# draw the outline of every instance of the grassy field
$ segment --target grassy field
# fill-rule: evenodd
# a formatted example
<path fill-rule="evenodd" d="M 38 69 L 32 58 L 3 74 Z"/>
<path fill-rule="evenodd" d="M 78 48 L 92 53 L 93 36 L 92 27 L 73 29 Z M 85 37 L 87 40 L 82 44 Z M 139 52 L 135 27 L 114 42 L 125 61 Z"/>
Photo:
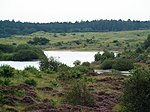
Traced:
<path fill-rule="evenodd" d="M 150 32 L 150 30 L 136 30 L 134 31 L 130 31 L 112 32 L 94 32 L 76 33 L 52 33 L 42 32 L 38 32 L 28 35 L 16 35 L 6 38 L 0 38 L 0 44 L 25 44 L 30 40 L 31 40 L 35 37 L 39 37 L 46 38 L 50 40 L 48 44 L 47 45 L 39 46 L 42 47 L 44 50 L 45 48 L 50 50 L 55 49 L 63 49 L 82 50 L 105 50 L 103 49 L 112 50 L 122 50 L 126 48 L 129 49 L 134 49 L 147 38 L 147 36 Z"/>

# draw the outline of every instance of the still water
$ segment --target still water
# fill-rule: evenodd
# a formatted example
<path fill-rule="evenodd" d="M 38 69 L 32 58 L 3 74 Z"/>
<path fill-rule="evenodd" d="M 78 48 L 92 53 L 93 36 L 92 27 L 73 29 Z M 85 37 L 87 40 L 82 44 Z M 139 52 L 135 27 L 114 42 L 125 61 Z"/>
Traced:
<path fill-rule="evenodd" d="M 61 62 L 71 67 L 74 66 L 73 63 L 74 61 L 79 60 L 81 61 L 81 63 L 86 61 L 90 62 L 94 61 L 94 55 L 98 52 L 96 51 L 44 51 L 44 53 L 49 59 L 49 57 L 53 57 L 60 62 Z M 0 66 L 3 65 L 9 65 L 15 68 L 16 69 L 22 70 L 27 66 L 33 66 L 37 68 L 38 70 L 39 68 L 39 61 L 25 61 L 21 62 L 17 61 L 0 61 Z M 104 52 L 99 52 L 102 53 Z"/>

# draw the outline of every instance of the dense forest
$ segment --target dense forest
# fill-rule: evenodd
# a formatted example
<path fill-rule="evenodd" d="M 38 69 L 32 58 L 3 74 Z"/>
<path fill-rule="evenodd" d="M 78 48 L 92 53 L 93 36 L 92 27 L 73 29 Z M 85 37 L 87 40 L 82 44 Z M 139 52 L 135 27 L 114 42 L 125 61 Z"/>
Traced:
<path fill-rule="evenodd" d="M 68 22 L 60 22 L 42 23 L 37 23 L 21 22 L 19 21 L 15 22 L 14 20 L 10 21 L 8 20 L 0 21 L 0 37 L 7 37 L 13 35 L 23 35 L 28 34 L 39 31 L 52 32 L 52 33 L 71 32 L 99 32 L 116 31 L 120 31 L 135 30 L 146 29 L 150 29 L 150 21 L 131 21 L 130 19 L 126 21 L 119 19 L 121 20 L 98 20 L 88 21 L 74 22 L 76 23 Z"/>

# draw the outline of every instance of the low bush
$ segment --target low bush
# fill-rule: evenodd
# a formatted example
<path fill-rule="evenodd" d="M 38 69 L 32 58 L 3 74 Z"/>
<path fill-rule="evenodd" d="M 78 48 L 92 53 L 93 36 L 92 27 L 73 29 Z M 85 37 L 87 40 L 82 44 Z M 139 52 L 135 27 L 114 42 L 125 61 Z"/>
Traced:
<path fill-rule="evenodd" d="M 12 83 L 10 79 L 6 79 L 2 80 L 1 78 L 0 83 L 0 85 L 4 86 L 8 86 L 12 84 Z"/>
<path fill-rule="evenodd" d="M 82 66 L 88 66 L 89 68 L 90 64 L 89 62 L 84 62 L 83 61 Z"/>
<path fill-rule="evenodd" d="M 104 60 L 101 66 L 102 69 L 112 69 L 112 68 L 114 61 L 109 59 L 108 60 Z"/>
<path fill-rule="evenodd" d="M 65 98 L 65 102 L 66 102 L 73 105 L 79 105 L 90 106 L 94 106 L 94 98 L 91 94 L 87 87 L 85 82 L 82 81 L 76 82 L 77 81 L 73 82 L 71 87 L 69 91 L 67 92 L 66 93 Z"/>
<path fill-rule="evenodd" d="M 26 79 L 25 82 L 26 84 L 31 85 L 35 87 L 37 86 L 37 82 L 33 79 Z"/>
<path fill-rule="evenodd" d="M 40 71 L 36 70 L 38 69 L 33 66 L 28 66 L 24 68 L 26 69 L 23 69 L 31 73 L 35 74 Z"/>
<path fill-rule="evenodd" d="M 8 78 L 11 77 L 15 76 L 14 75 L 14 71 L 16 70 L 12 67 L 8 65 L 4 65 L 0 67 L 0 76 Z"/>
<path fill-rule="evenodd" d="M 76 66 L 68 69 L 68 67 L 64 68 L 64 70 L 60 71 L 59 74 L 58 78 L 62 80 L 67 80 L 80 78 L 86 74 L 92 71 L 93 72 L 94 71 L 91 67 L 83 66 Z"/>
<path fill-rule="evenodd" d="M 112 68 L 116 70 L 122 71 L 126 71 L 130 70 L 134 68 L 133 62 L 129 61 L 131 60 L 125 59 L 116 59 L 115 58 L 114 63 Z"/>
<path fill-rule="evenodd" d="M 0 104 L 3 104 L 5 101 L 4 95 L 0 92 Z"/>

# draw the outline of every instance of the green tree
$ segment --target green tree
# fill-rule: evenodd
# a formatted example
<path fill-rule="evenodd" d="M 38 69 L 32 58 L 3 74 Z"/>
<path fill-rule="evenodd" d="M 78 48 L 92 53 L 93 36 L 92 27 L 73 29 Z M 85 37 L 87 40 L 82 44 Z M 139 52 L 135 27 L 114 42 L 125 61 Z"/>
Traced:
<path fill-rule="evenodd" d="M 77 60 L 72 63 L 76 66 L 77 66 L 81 64 L 81 61 L 79 60 Z"/>
<path fill-rule="evenodd" d="M 102 55 L 99 51 L 97 54 L 95 54 L 94 58 L 95 56 L 95 61 L 104 61 L 106 59 L 113 59 L 115 57 L 113 52 L 104 51 L 104 53 Z"/>
<path fill-rule="evenodd" d="M 130 77 L 129 80 L 126 81 L 125 84 L 124 90 L 123 101 L 125 108 L 124 112 L 150 112 L 150 105 L 149 107 L 150 103 L 150 70 L 146 70 L 138 69 L 137 71 L 136 69 Z"/>
<path fill-rule="evenodd" d="M 99 51 L 98 53 L 94 55 L 95 61 L 100 61 L 102 56 Z"/>
<path fill-rule="evenodd" d="M 48 71 L 48 70 L 57 72 L 62 64 L 53 57 L 48 58 L 50 59 L 46 58 L 41 60 L 40 63 L 40 69 L 43 71 Z"/>

